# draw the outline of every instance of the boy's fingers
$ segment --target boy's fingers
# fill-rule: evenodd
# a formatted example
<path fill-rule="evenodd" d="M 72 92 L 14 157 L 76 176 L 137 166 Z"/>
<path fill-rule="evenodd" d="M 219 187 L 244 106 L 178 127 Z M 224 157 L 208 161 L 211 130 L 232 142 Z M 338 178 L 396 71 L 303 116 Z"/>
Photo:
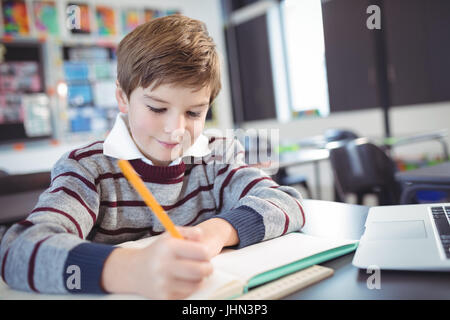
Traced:
<path fill-rule="evenodd" d="M 209 261 L 210 258 L 208 252 L 207 247 L 203 243 L 189 240 L 185 240 L 173 239 L 173 251 L 176 257 L 181 258 L 193 260 Z"/>
<path fill-rule="evenodd" d="M 174 280 L 176 281 L 173 289 L 174 291 L 172 294 L 171 299 L 183 299 L 199 289 L 203 285 L 203 281 L 202 280 L 198 281 L 191 281 L 185 280 L 178 279 Z"/>
<path fill-rule="evenodd" d="M 184 239 L 194 241 L 201 241 L 201 240 L 203 236 L 202 230 L 200 228 L 192 227 L 177 227 Z"/>
<path fill-rule="evenodd" d="M 177 264 L 173 266 L 172 274 L 177 278 L 186 280 L 191 281 L 199 281 L 211 275 L 213 271 L 213 267 L 211 263 L 207 262 L 199 261 L 193 261 L 187 260 L 181 261 L 179 259 Z"/>

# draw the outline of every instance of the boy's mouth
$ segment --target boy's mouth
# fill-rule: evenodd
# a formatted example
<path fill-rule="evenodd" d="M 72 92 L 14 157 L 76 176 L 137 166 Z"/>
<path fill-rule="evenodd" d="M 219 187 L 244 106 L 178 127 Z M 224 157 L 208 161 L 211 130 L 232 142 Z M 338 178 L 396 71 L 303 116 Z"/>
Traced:
<path fill-rule="evenodd" d="M 180 143 L 170 143 L 161 141 L 157 139 L 157 140 L 163 147 L 171 149 L 172 148 L 173 148 L 179 144 Z"/>

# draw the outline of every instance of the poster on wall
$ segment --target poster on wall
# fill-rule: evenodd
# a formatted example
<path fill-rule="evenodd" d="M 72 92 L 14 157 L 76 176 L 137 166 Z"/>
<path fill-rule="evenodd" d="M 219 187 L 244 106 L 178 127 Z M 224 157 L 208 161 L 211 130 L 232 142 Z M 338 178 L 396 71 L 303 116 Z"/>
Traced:
<path fill-rule="evenodd" d="M 59 31 L 58 25 L 57 12 L 56 5 L 54 1 L 33 1 L 33 8 L 34 22 L 36 30 L 39 34 L 44 35 L 58 35 Z"/>
<path fill-rule="evenodd" d="M 6 35 L 13 35 L 26 36 L 30 33 L 28 16 L 27 12 L 26 3 L 23 1 L 16 1 L 2 0 L 2 13 L 3 17 L 4 31 Z"/>
<path fill-rule="evenodd" d="M 91 34 L 90 13 L 90 9 L 88 4 L 82 3 L 68 3 L 66 9 L 66 26 L 72 34 Z"/>
<path fill-rule="evenodd" d="M 45 94 L 29 94 L 22 96 L 22 104 L 24 123 L 25 132 L 28 137 L 33 137 L 46 136 L 50 135 L 52 131 L 51 122 L 50 106 L 48 96 Z"/>
<path fill-rule="evenodd" d="M 24 123 L 24 111 L 22 101 L 23 93 L 31 93 L 41 91 L 41 79 L 39 75 L 38 64 L 33 61 L 22 62 L 7 62 L 0 64 L 0 124 L 11 123 Z"/>
<path fill-rule="evenodd" d="M 117 33 L 115 18 L 115 13 L 114 9 L 109 7 L 103 6 L 96 6 L 96 18 L 98 35 L 103 36 L 115 36 Z"/>
<path fill-rule="evenodd" d="M 141 24 L 140 14 L 139 10 L 133 9 L 126 9 L 121 11 L 121 18 L 122 32 L 123 34 L 127 34 L 133 30 L 140 24 Z"/>
<path fill-rule="evenodd" d="M 177 9 L 168 9 L 167 11 L 166 9 L 165 15 L 168 15 L 181 14 L 181 11 Z"/>
<path fill-rule="evenodd" d="M 160 10 L 153 9 L 149 9 L 149 8 L 144 10 L 144 22 L 147 22 L 155 18 L 160 17 L 164 15 L 164 12 Z"/>

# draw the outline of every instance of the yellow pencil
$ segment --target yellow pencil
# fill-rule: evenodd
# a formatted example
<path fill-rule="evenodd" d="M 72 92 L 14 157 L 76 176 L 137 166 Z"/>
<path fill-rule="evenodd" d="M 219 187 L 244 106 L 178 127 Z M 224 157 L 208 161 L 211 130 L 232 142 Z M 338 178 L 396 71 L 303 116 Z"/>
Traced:
<path fill-rule="evenodd" d="M 176 238 L 183 239 L 183 238 L 179 231 L 175 227 L 175 226 L 163 208 L 159 204 L 145 185 L 141 179 L 127 160 L 119 160 L 118 164 L 123 173 L 128 180 L 141 196 L 149 208 L 151 208 L 159 220 L 165 228 L 172 236 Z"/>

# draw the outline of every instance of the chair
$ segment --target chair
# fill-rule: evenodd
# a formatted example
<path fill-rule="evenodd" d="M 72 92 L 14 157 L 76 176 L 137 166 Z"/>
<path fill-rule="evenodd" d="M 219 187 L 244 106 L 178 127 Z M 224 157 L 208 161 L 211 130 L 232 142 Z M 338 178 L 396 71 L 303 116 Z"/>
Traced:
<path fill-rule="evenodd" d="M 379 147 L 371 143 L 365 138 L 360 138 L 350 141 L 329 143 L 327 147 L 330 153 L 330 161 L 335 179 L 336 189 L 341 201 L 344 200 L 347 194 L 356 194 L 358 204 L 363 204 L 364 195 L 369 194 L 376 194 L 377 196 L 379 205 L 391 205 L 398 204 L 400 196 L 401 190 L 400 184 L 395 180 L 395 174 L 397 170 L 396 165 L 388 155 Z"/>
<path fill-rule="evenodd" d="M 303 175 L 299 174 L 291 175 L 293 174 L 288 174 L 285 168 L 280 168 L 277 173 L 273 176 L 273 180 L 279 184 L 279 185 L 290 186 L 300 186 L 304 188 L 306 190 L 307 196 L 310 200 L 312 198 L 312 194 L 308 184 L 307 182 L 307 178 Z"/>
<path fill-rule="evenodd" d="M 324 137 L 327 142 L 340 141 L 349 140 L 353 140 L 359 138 L 359 136 L 354 132 L 346 129 L 342 129 L 330 128 L 332 129 L 327 129 L 324 133 Z"/>
<path fill-rule="evenodd" d="M 273 149 L 270 139 L 266 137 L 262 137 L 259 135 L 252 136 L 246 135 L 248 136 L 240 137 L 241 142 L 245 149 L 245 155 L 246 163 L 251 164 L 249 160 L 251 159 L 256 160 L 259 164 L 261 161 L 261 152 L 266 152 L 269 157 L 272 155 Z M 280 168 L 275 175 L 272 176 L 272 179 L 280 185 L 289 186 L 299 186 L 303 187 L 306 191 L 308 198 L 312 198 L 312 194 L 307 182 L 307 178 L 303 175 L 295 175 L 289 174 L 285 168 Z"/>
<path fill-rule="evenodd" d="M 278 184 L 283 185 L 293 186 L 297 185 L 302 187 L 306 190 L 307 194 L 310 199 L 312 198 L 312 194 L 307 182 L 307 178 L 302 175 L 296 175 L 288 174 L 284 168 L 281 168 L 278 172 L 274 179 Z M 352 140 L 359 137 L 358 135 L 350 130 L 344 129 L 331 128 L 326 130 L 323 135 L 326 142 L 339 141 L 347 141 Z M 340 198 L 335 189 L 335 200 L 339 200 Z"/>
<path fill-rule="evenodd" d="M 354 132 L 347 129 L 330 128 L 325 131 L 323 135 L 324 137 L 325 142 L 330 143 L 328 142 L 333 142 L 338 141 L 342 143 L 354 140 L 355 139 L 359 138 L 359 136 Z M 333 187 L 334 191 L 334 201 L 339 202 L 341 202 L 345 200 L 340 194 L 338 190 L 338 187 L 335 182 Z"/>

